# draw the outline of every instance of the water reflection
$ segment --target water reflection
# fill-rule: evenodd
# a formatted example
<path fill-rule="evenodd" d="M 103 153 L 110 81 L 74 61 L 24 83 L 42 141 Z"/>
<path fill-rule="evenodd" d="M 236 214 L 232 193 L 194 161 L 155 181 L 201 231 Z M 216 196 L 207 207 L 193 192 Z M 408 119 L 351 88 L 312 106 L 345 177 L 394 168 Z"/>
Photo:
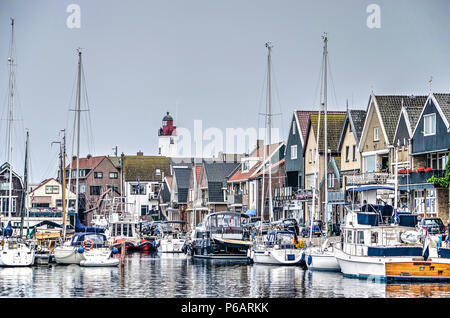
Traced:
<path fill-rule="evenodd" d="M 427 284 L 387 283 L 347 278 L 338 273 L 308 271 L 298 267 L 261 265 L 257 264 L 251 265 L 234 262 L 192 259 L 182 254 L 169 254 L 135 253 L 126 256 L 123 267 L 86 268 L 75 265 L 61 266 L 55 265 L 26 268 L 0 268 L 0 297 L 41 297 L 45 298 L 56 297 L 107 297 L 111 298 L 140 297 L 234 297 L 268 297 L 327 298 L 342 297 L 349 298 L 358 297 L 367 298 L 390 297 L 450 297 L 450 284 L 444 283 Z"/>

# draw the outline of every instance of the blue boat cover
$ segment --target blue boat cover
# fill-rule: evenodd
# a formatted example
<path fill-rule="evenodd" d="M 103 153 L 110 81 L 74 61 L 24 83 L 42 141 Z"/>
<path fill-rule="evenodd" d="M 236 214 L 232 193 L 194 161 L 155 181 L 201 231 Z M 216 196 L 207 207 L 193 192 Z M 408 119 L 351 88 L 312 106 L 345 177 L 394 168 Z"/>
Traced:
<path fill-rule="evenodd" d="M 77 214 L 75 217 L 76 218 L 75 231 L 76 232 L 89 232 L 100 233 L 104 233 L 105 229 L 101 228 L 93 227 L 89 227 L 82 224 Z"/>
<path fill-rule="evenodd" d="M 438 256 L 442 258 L 450 258 L 450 248 L 439 248 L 438 251 Z"/>
<path fill-rule="evenodd" d="M 256 209 L 251 209 L 247 210 L 245 214 L 251 216 L 256 216 L 257 214 L 257 213 Z"/>
<path fill-rule="evenodd" d="M 378 221 L 378 216 L 377 214 L 369 213 L 357 213 L 357 218 L 358 224 L 365 225 L 378 226 L 379 222 Z"/>
<path fill-rule="evenodd" d="M 375 257 L 382 256 L 387 256 L 385 257 L 392 256 L 422 256 L 422 247 L 412 247 L 407 246 L 403 247 L 368 247 L 368 256 L 377 256 Z"/>
<path fill-rule="evenodd" d="M 360 192 L 374 190 L 382 189 L 386 190 L 390 190 L 395 191 L 395 189 L 391 187 L 383 186 L 363 186 L 361 187 L 357 187 L 348 189 L 347 192 Z"/>
<path fill-rule="evenodd" d="M 398 213 L 399 218 L 400 220 L 399 225 L 401 226 L 410 227 L 414 227 L 416 226 L 418 221 L 417 218 L 418 217 L 417 215 Z"/>

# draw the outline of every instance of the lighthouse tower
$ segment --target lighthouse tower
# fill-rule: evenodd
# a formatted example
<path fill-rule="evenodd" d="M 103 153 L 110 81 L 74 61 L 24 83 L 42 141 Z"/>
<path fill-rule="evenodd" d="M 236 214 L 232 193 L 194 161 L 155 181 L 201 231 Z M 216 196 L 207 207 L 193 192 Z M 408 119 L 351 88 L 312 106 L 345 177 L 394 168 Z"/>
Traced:
<path fill-rule="evenodd" d="M 172 115 L 171 117 L 168 111 L 167 114 L 163 117 L 162 122 L 162 126 L 158 132 L 158 143 L 159 155 L 169 157 L 177 157 L 177 145 L 176 126 L 173 125 L 173 120 Z"/>

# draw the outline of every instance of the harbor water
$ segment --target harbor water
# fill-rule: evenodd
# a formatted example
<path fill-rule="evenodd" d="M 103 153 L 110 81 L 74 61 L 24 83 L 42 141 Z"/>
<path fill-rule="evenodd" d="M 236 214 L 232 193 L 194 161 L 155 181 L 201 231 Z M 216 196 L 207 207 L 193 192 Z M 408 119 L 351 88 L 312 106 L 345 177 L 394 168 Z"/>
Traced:
<path fill-rule="evenodd" d="M 165 297 L 200 298 L 209 297 L 256 298 L 260 297 L 271 298 L 283 297 L 288 298 L 383 298 L 402 297 L 406 298 L 419 297 L 450 297 L 450 284 L 442 283 L 390 283 L 343 277 L 342 273 L 318 272 L 305 270 L 300 267 L 261 265 L 250 265 L 207 260 L 194 260 L 183 254 L 162 254 L 135 253 L 126 256 L 124 267 L 85 268 L 77 265 L 50 265 L 21 268 L 0 268 L 0 297 L 35 298 L 152 298 Z"/>

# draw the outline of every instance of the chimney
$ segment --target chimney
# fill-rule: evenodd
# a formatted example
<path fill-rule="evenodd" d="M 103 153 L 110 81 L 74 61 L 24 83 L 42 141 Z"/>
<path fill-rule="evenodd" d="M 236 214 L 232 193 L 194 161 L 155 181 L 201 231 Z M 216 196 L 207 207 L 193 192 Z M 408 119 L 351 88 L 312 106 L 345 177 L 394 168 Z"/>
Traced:
<path fill-rule="evenodd" d="M 137 152 L 137 156 L 143 156 L 143 152 L 142 151 L 138 151 L 140 152 Z"/>
<path fill-rule="evenodd" d="M 89 154 L 87 155 L 87 159 L 89 159 L 93 157 L 91 156 L 93 155 Z"/>
<path fill-rule="evenodd" d="M 264 144 L 264 140 L 258 139 L 257 142 L 257 149 L 259 149 L 263 148 Z"/>

